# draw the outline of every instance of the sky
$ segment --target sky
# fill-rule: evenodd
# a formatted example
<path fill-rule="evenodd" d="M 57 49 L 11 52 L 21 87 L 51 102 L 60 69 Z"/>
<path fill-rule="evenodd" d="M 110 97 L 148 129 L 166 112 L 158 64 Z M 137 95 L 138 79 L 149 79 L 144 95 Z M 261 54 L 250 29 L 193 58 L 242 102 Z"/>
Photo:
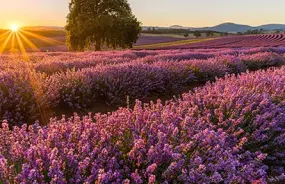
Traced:
<path fill-rule="evenodd" d="M 179 25 L 191 27 L 196 27 L 211 26 L 226 22 L 231 22 L 252 25 L 260 25 L 270 23 L 281 23 L 285 24 L 285 13 L 284 9 L 285 5 L 285 0 L 128 0 L 136 17 L 146 26 L 164 26 Z M 11 24 L 17 24 L 21 26 L 64 26 L 66 21 L 66 16 L 68 13 L 68 4 L 69 0 L 0 0 L 1 4 L 0 9 L 0 28 L 9 28 Z"/>

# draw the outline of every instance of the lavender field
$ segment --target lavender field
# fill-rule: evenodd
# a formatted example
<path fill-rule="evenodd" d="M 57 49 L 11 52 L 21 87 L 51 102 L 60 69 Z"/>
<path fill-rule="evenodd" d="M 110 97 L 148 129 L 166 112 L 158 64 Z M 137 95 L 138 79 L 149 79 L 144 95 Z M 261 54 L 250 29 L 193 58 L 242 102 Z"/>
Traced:
<path fill-rule="evenodd" d="M 279 33 L 281 34 L 270 34 L 248 35 L 239 35 L 229 36 L 219 37 L 214 39 L 208 40 L 203 40 L 199 42 L 195 43 L 183 44 L 171 46 L 171 44 L 169 45 L 160 47 L 160 46 L 156 47 L 156 49 L 210 49 L 217 48 L 215 49 L 222 48 L 245 48 L 266 47 L 275 47 L 284 46 L 285 44 L 285 34 Z"/>
<path fill-rule="evenodd" d="M 185 40 L 186 38 L 177 37 L 169 36 L 150 35 L 141 35 L 137 41 L 135 45 L 135 46 L 146 45 L 162 43 L 169 42 L 173 42 L 181 40 Z"/>
<path fill-rule="evenodd" d="M 30 53 L 28 62 L 22 56 L 0 55 L 0 119 L 3 123 L 0 129 L 0 183 L 174 183 L 273 183 L 284 181 L 284 155 L 285 117 L 284 113 L 285 85 L 285 47 L 259 47 L 247 49 L 243 48 L 235 49 L 226 48 L 200 49 L 142 50 L 90 52 L 78 53 Z M 102 105 L 106 107 L 117 107 L 109 112 L 94 108 Z M 179 97 L 159 100 L 168 95 L 175 95 Z M 188 89 L 186 93 L 180 94 L 181 89 Z M 148 102 L 154 98 L 156 102 Z"/>
<path fill-rule="evenodd" d="M 285 184 L 285 0 L 274 0 L 250 1 L 244 0 L 210 1 L 176 0 L 2 0 L 0 8 L 0 184 Z"/>

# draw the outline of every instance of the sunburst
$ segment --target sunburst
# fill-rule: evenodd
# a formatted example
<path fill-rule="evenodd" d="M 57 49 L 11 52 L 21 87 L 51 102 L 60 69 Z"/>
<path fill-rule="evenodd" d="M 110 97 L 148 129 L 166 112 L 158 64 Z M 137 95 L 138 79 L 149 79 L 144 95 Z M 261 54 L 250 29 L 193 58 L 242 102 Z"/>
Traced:
<path fill-rule="evenodd" d="M 19 30 L 19 26 L 16 24 L 11 24 L 10 29 L 12 32 L 18 32 Z"/>
<path fill-rule="evenodd" d="M 5 31 L 0 34 L 0 54 L 4 53 L 5 52 L 10 51 L 10 54 L 15 54 L 19 52 L 20 52 L 23 57 L 28 60 L 28 54 L 27 49 L 28 49 L 34 52 L 34 51 L 38 52 L 41 50 L 32 41 L 36 39 L 51 45 L 65 45 L 65 43 L 60 41 L 37 34 L 33 31 L 31 31 L 21 27 L 20 24 L 10 24 L 9 29 Z M 34 39 L 29 39 L 29 38 L 33 38 Z"/>

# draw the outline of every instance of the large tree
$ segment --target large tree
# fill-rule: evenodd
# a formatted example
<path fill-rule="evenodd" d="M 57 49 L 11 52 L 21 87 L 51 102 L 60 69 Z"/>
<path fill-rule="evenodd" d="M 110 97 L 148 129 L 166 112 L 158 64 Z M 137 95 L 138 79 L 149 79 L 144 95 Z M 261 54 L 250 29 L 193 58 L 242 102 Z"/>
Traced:
<path fill-rule="evenodd" d="M 123 48 L 128 48 L 132 47 L 139 37 L 141 29 L 140 23 L 132 13 L 130 6 L 126 0 L 71 0 L 69 7 L 70 12 L 67 18 L 67 23 L 66 27 L 67 33 L 67 40 L 70 50 L 81 51 L 87 48 L 94 48 L 100 51 L 102 46 L 106 46 L 116 48 L 118 47 Z"/>

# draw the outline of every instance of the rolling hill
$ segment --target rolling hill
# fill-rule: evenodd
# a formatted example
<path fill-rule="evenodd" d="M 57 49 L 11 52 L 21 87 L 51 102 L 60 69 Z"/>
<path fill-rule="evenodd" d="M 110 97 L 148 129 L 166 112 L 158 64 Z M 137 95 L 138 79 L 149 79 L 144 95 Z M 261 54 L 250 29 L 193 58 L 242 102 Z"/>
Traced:
<path fill-rule="evenodd" d="M 267 24 L 258 26 L 254 26 L 239 24 L 228 22 L 226 23 L 221 24 L 211 27 L 206 27 L 196 28 L 179 26 L 179 28 L 189 29 L 194 30 L 208 30 L 220 32 L 231 32 L 235 33 L 240 32 L 245 32 L 248 30 L 263 29 L 268 31 L 279 30 L 284 30 L 285 32 L 285 24 Z M 171 29 L 174 26 L 170 26 Z M 178 27 L 177 25 L 174 27 Z"/>

